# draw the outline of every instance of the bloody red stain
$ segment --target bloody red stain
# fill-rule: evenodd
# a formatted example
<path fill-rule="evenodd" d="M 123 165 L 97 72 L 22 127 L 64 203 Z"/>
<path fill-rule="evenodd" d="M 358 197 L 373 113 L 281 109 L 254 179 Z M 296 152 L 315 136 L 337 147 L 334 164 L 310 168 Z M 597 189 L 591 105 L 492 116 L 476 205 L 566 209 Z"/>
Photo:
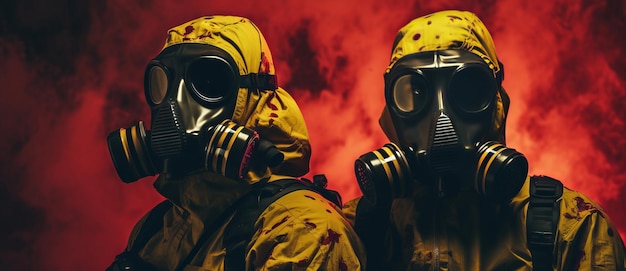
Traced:
<path fill-rule="evenodd" d="M 284 223 L 288 220 L 289 216 L 285 216 L 281 221 L 273 225 L 270 229 L 265 232 L 265 234 L 269 233 L 270 232 L 279 226 Z"/>
<path fill-rule="evenodd" d="M 185 29 L 185 33 L 183 35 L 185 36 L 193 32 L 196 29 L 191 25 L 187 26 Z"/>
<path fill-rule="evenodd" d="M 452 15 L 448 15 L 448 17 L 449 17 L 451 21 L 457 20 L 461 20 L 463 19 L 457 16 Z"/>
<path fill-rule="evenodd" d="M 271 113 L 270 116 L 271 117 L 277 117 L 279 116 L 275 113 Z"/>
<path fill-rule="evenodd" d="M 315 229 L 317 227 L 315 223 L 308 221 L 304 221 L 306 228 L 311 229 Z"/>
<path fill-rule="evenodd" d="M 339 270 L 342 271 L 347 271 L 348 269 L 347 265 L 346 264 L 342 258 L 339 261 Z"/>
<path fill-rule="evenodd" d="M 266 102 L 266 104 L 270 109 L 274 110 L 278 110 L 278 107 L 275 105 L 271 103 L 274 97 L 275 97 L 275 93 L 274 92 L 270 92 L 269 96 Z"/>
<path fill-rule="evenodd" d="M 269 125 L 272 126 L 274 121 L 274 119 L 270 119 L 269 121 Z"/>
<path fill-rule="evenodd" d="M 581 197 L 577 197 L 573 199 L 576 201 L 576 205 L 579 212 L 590 210 L 595 210 L 595 207 L 591 204 L 587 202 L 585 202 Z"/>
<path fill-rule="evenodd" d="M 332 229 L 328 229 L 327 232 L 328 234 L 326 238 L 323 238 L 323 240 L 321 242 L 322 245 L 327 245 L 340 242 L 339 241 L 339 237 L 342 235 L 338 233 L 333 231 Z"/>
<path fill-rule="evenodd" d="M 212 33 L 210 32 L 208 32 L 206 33 L 199 36 L 198 35 L 198 39 L 209 38 L 213 37 L 212 36 Z"/>
<path fill-rule="evenodd" d="M 420 39 L 421 35 L 420 33 L 416 33 L 413 37 L 413 40 L 417 40 Z"/>
<path fill-rule="evenodd" d="M 266 52 L 261 52 L 261 72 L 264 72 L 269 73 L 270 71 L 270 62 L 267 57 L 265 53 Z"/>
<path fill-rule="evenodd" d="M 268 100 L 267 105 L 268 107 L 273 110 L 278 110 L 277 106 L 273 104 L 269 101 Z"/>

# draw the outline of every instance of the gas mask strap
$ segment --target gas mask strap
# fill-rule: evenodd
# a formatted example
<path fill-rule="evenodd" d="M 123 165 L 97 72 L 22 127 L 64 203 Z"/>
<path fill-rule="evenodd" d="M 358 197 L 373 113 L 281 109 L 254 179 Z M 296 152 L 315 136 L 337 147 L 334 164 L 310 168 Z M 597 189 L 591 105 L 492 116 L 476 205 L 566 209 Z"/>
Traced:
<path fill-rule="evenodd" d="M 268 90 L 275 90 L 277 87 L 277 77 L 278 76 L 264 73 L 251 73 L 241 76 L 240 87 L 250 89 L 257 89 L 261 91 Z"/>

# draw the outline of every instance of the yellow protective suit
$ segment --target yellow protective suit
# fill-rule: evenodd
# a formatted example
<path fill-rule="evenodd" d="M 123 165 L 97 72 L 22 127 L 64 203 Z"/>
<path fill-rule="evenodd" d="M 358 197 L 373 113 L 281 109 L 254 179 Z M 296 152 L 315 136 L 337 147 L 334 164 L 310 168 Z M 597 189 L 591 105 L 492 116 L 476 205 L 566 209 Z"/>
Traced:
<path fill-rule="evenodd" d="M 384 255 L 380 255 L 386 270 L 532 270 L 531 254 L 527 246 L 526 215 L 529 203 L 529 177 L 519 192 L 508 204 L 497 205 L 469 190 L 461 191 L 455 196 L 442 200 L 418 183 L 412 198 L 396 199 L 392 202 L 389 226 L 385 241 Z M 560 205 L 560 214 L 553 261 L 553 270 L 625 270 L 624 246 L 619 234 L 601 207 L 581 193 L 565 188 L 562 197 L 557 201 Z M 495 73 L 500 69 L 492 39 L 484 24 L 473 13 L 451 10 L 439 12 L 415 19 L 401 29 L 395 39 L 389 69 L 404 55 L 418 52 L 448 49 L 463 49 L 479 55 Z M 502 88 L 497 97 L 497 108 L 492 132 L 500 133 L 499 137 L 504 141 L 504 127 L 508 105 L 508 97 Z M 381 126 L 391 141 L 398 143 L 386 108 L 381 119 Z M 362 199 L 358 198 L 344 204 L 344 214 L 354 221 L 358 202 Z"/>
<path fill-rule="evenodd" d="M 253 167 L 244 181 L 231 179 L 209 172 L 196 173 L 185 177 L 181 180 L 169 180 L 161 176 L 154 183 L 156 190 L 171 201 L 175 206 L 164 215 L 164 227 L 151 238 L 139 254 L 142 259 L 161 270 L 174 270 L 188 255 L 205 229 L 213 226 L 217 229 L 183 270 L 223 270 L 225 252 L 222 242 L 224 230 L 231 218 L 221 221 L 217 219 L 256 182 L 265 177 L 272 181 L 306 174 L 309 169 L 310 147 L 305 122 L 295 101 L 283 88 L 264 91 L 239 89 L 232 120 L 258 132 L 261 137 L 274 143 L 285 156 L 283 163 L 272 169 L 265 167 Z M 360 270 L 364 261 L 364 251 L 359 240 L 342 213 L 340 208 L 316 193 L 306 190 L 299 190 L 288 194 L 271 204 L 260 216 L 254 225 L 255 233 L 247 248 L 246 255 L 246 270 Z M 270 51 L 264 38 L 255 25 L 246 18 L 231 16 L 211 16 L 200 18 L 170 29 L 165 48 L 182 43 L 200 43 L 214 45 L 226 51 L 232 56 L 239 68 L 240 74 L 257 73 L 275 74 Z M 147 216 L 144 216 L 133 229 L 128 245 L 130 249 Z M 215 227 L 214 223 L 222 223 Z"/>

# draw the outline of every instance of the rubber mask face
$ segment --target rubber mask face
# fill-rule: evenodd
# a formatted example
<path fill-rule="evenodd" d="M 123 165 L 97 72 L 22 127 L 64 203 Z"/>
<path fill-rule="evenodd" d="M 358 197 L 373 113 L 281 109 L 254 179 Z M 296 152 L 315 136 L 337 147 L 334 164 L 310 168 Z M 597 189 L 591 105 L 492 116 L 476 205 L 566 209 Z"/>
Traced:
<path fill-rule="evenodd" d="M 494 73 L 480 57 L 463 50 L 445 50 L 418 53 L 404 56 L 397 62 L 385 76 L 385 91 L 386 101 L 398 138 L 400 147 L 409 155 L 413 155 L 420 171 L 428 171 L 440 176 L 454 175 L 461 169 L 479 144 L 488 140 L 495 140 L 486 137 L 492 129 L 496 94 L 499 87 L 498 81 Z"/>

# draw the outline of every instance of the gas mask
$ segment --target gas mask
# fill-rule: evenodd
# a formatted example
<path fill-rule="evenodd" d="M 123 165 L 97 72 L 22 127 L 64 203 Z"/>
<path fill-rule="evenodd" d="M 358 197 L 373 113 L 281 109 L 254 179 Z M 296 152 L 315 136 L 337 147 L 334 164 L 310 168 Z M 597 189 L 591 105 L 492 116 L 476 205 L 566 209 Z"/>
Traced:
<path fill-rule="evenodd" d="M 436 187 L 442 192 L 473 187 L 475 192 L 500 202 L 510 200 L 521 188 L 528 172 L 528 163 L 523 155 L 499 142 L 502 137 L 499 131 L 493 127 L 497 93 L 501 85 L 502 75 L 494 73 L 481 58 L 466 50 L 443 50 L 416 53 L 402 57 L 385 75 L 385 94 L 387 107 L 397 136 L 398 144 L 390 143 L 375 151 L 360 156 L 355 163 L 355 173 L 364 196 L 373 204 L 377 202 L 388 202 L 390 199 L 411 196 L 415 182 Z"/>
<path fill-rule="evenodd" d="M 252 91 L 276 88 L 274 75 L 249 74 L 242 76 L 231 56 L 220 48 L 206 44 L 183 43 L 167 47 L 154 59 L 147 66 L 144 78 L 145 93 L 148 104 L 151 108 L 152 130 L 147 130 L 143 121 L 111 133 L 107 138 L 110 154 L 119 177 L 126 183 L 133 182 L 143 177 L 164 174 L 169 178 L 177 179 L 191 172 L 204 170 L 218 173 L 230 178 L 241 179 L 246 175 L 252 161 L 263 161 L 267 166 L 274 167 L 282 162 L 284 156 L 273 144 L 263 139 L 254 131 L 229 120 L 235 108 L 237 94 L 241 87 Z"/>

